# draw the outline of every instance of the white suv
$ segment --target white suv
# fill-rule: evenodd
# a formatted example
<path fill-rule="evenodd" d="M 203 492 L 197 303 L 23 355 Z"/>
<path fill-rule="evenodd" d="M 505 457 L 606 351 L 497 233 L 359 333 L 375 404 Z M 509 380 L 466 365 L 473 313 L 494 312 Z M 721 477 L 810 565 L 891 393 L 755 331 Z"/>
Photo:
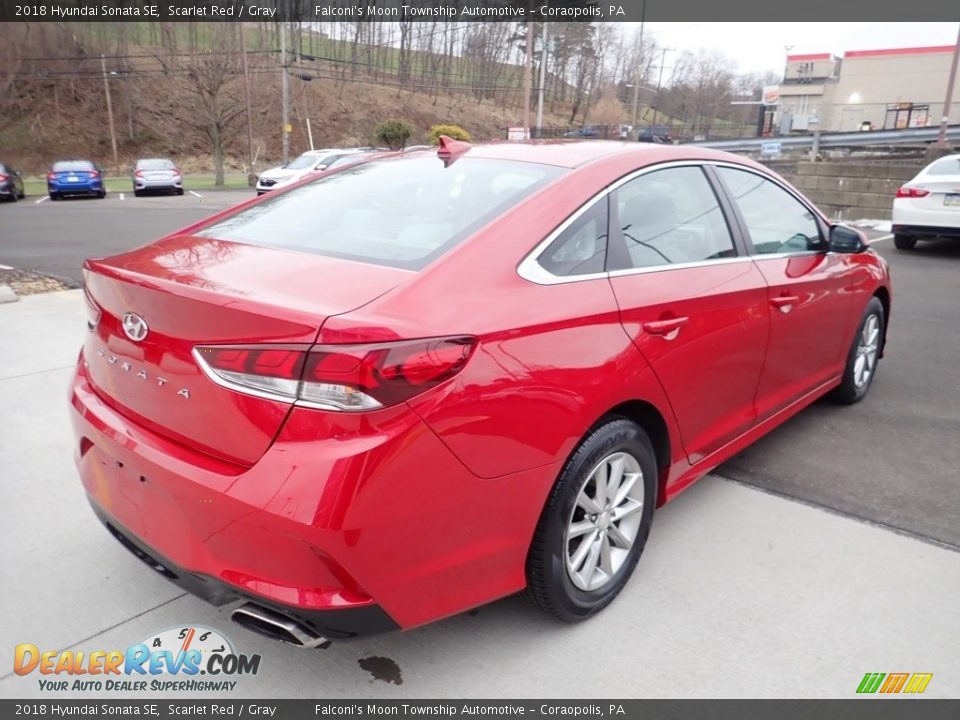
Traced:
<path fill-rule="evenodd" d="M 355 154 L 365 151 L 361 149 L 344 149 L 328 148 L 305 152 L 285 166 L 279 166 L 265 171 L 259 175 L 256 187 L 258 196 L 282 186 L 295 182 L 308 174 L 325 170 L 332 163 L 343 156 Z"/>

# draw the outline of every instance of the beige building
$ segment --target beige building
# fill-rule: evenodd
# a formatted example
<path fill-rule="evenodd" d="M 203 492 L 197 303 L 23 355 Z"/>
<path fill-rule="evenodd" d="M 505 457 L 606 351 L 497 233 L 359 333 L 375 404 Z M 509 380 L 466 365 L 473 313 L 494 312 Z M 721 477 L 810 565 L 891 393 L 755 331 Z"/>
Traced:
<path fill-rule="evenodd" d="M 774 122 L 780 132 L 839 131 L 938 126 L 940 121 L 954 46 L 934 46 L 845 52 L 841 58 L 828 53 L 788 55 Z M 960 95 L 955 87 L 949 123 L 960 123 Z"/>

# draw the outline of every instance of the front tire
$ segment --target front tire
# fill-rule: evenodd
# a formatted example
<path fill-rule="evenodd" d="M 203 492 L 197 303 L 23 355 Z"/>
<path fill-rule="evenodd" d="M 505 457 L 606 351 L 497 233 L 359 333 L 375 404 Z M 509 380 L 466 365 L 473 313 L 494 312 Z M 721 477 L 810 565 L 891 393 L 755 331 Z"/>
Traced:
<path fill-rule="evenodd" d="M 536 529 L 526 563 L 527 597 L 542 611 L 564 622 L 580 622 L 602 610 L 619 594 L 633 572 L 649 534 L 656 500 L 657 463 L 650 440 L 641 427 L 623 417 L 611 416 L 587 435 L 564 466 L 545 505 Z"/>
<path fill-rule="evenodd" d="M 900 250 L 908 250 L 913 249 L 917 241 L 916 237 L 899 234 L 895 234 L 893 239 L 895 247 Z"/>
<path fill-rule="evenodd" d="M 854 404 L 865 397 L 874 379 L 884 336 L 885 321 L 883 305 L 877 297 L 872 297 L 865 310 L 849 352 L 841 384 L 832 393 L 832 398 L 842 404 Z"/>

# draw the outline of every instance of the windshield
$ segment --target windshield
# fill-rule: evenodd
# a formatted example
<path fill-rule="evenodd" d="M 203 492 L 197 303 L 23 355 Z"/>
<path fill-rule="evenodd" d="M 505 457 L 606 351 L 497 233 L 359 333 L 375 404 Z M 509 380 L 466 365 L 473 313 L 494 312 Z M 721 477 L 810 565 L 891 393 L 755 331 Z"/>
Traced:
<path fill-rule="evenodd" d="M 310 154 L 303 154 L 286 165 L 284 169 L 292 169 L 296 170 L 301 169 L 305 169 L 313 166 L 319 159 L 318 155 Z"/>
<path fill-rule="evenodd" d="M 93 163 L 88 161 L 58 161 L 53 164 L 52 170 L 55 172 L 82 171 L 94 171 L 96 169 Z"/>
<path fill-rule="evenodd" d="M 523 162 L 462 158 L 446 166 L 437 157 L 407 157 L 400 160 L 387 159 L 358 164 L 266 200 L 203 229 L 196 235 L 318 254 L 414 270 L 422 268 L 486 224 L 564 172 L 562 168 Z"/>
<path fill-rule="evenodd" d="M 137 161 L 136 169 L 141 170 L 171 170 L 175 167 L 172 161 L 164 159 L 144 159 Z"/>

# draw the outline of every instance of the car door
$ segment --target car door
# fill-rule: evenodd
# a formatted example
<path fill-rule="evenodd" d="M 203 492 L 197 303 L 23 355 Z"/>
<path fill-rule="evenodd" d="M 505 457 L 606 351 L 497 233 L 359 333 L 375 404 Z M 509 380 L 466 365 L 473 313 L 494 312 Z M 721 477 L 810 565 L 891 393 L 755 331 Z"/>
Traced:
<path fill-rule="evenodd" d="M 856 268 L 851 267 L 844 256 L 828 252 L 825 225 L 808 205 L 784 186 L 768 177 L 750 169 L 718 166 L 715 171 L 731 197 L 755 261 L 769 286 L 770 320 L 770 343 L 757 391 L 756 406 L 759 420 L 766 418 L 840 374 L 850 341 L 853 291 L 858 281 Z"/>
<path fill-rule="evenodd" d="M 623 326 L 656 373 L 673 408 L 689 460 L 695 463 L 749 429 L 755 422 L 754 398 L 767 344 L 769 320 L 767 290 L 764 279 L 738 239 L 703 168 L 693 163 L 643 171 L 617 188 L 612 198 L 608 267 Z"/>

